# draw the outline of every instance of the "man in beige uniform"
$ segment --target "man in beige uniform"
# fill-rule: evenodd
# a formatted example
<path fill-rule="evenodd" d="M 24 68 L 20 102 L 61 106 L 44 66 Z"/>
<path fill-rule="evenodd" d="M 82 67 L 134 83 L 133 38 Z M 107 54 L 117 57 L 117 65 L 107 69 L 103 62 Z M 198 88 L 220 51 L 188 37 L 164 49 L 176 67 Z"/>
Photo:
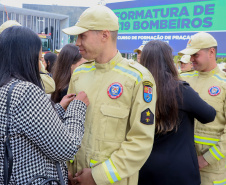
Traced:
<path fill-rule="evenodd" d="M 180 74 L 194 71 L 192 62 L 190 60 L 191 56 L 189 55 L 183 55 L 180 60 L 180 65 L 181 67 Z"/>
<path fill-rule="evenodd" d="M 21 24 L 20 24 L 15 20 L 9 20 L 5 22 L 0 26 L 0 33 L 1 33 L 7 28 L 14 26 L 21 26 Z"/>
<path fill-rule="evenodd" d="M 134 53 L 137 53 L 137 62 L 141 63 L 140 62 L 141 55 L 144 45 L 141 45 L 140 47 L 134 50 Z"/>
<path fill-rule="evenodd" d="M 217 46 L 217 42 L 210 34 L 203 32 L 199 32 L 193 36 L 189 41 L 186 48 L 178 53 L 181 55 L 186 54 L 191 55 L 191 60 L 196 71 L 188 73 L 181 74 L 181 77 L 189 83 L 199 94 L 205 101 L 216 109 L 217 113 L 215 120 L 213 122 L 206 124 L 202 124 L 196 120 L 195 123 L 195 143 L 198 156 L 199 167 L 201 174 L 201 181 L 202 185 L 221 185 L 226 184 L 226 171 L 225 167 L 226 145 L 226 133 L 225 135 L 226 127 L 226 77 L 225 73 L 221 71 L 217 65 L 216 60 Z"/>
<path fill-rule="evenodd" d="M 76 43 L 83 57 L 89 60 L 95 59 L 82 65 L 75 70 L 70 81 L 68 93 L 77 93 L 84 90 L 87 93 L 90 103 L 86 116 L 85 128 L 85 132 L 81 147 L 76 155 L 74 160 L 69 163 L 69 170 L 73 175 L 77 173 L 72 181 L 77 182 L 83 185 L 93 185 L 91 184 L 105 185 L 114 183 L 120 185 L 137 185 L 138 177 L 138 172 L 150 154 L 153 145 L 155 125 L 154 120 L 156 97 L 156 88 L 154 79 L 148 70 L 136 62 L 127 60 L 121 56 L 116 47 L 117 33 L 119 28 L 118 19 L 112 10 L 104 6 L 99 5 L 94 7 L 89 8 L 83 12 L 75 26 L 63 30 L 63 32 L 72 35 L 79 35 Z"/>
<path fill-rule="evenodd" d="M 40 76 L 43 83 L 43 89 L 44 89 L 46 94 L 50 94 L 54 92 L 55 90 L 55 82 L 52 77 L 51 77 L 46 73 L 48 73 L 45 68 L 45 67 L 42 62 L 42 60 L 40 60 L 39 63 Z"/>

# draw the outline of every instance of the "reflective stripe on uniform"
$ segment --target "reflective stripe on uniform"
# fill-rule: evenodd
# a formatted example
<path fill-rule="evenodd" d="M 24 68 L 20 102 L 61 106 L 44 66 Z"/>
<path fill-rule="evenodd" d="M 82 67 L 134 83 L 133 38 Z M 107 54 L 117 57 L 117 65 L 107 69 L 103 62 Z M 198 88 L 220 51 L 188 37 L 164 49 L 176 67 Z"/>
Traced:
<path fill-rule="evenodd" d="M 121 180 L 121 178 L 118 173 L 111 159 L 108 159 L 108 160 L 102 163 L 104 169 L 109 181 L 110 181 L 111 185 L 112 184 L 116 182 Z"/>
<path fill-rule="evenodd" d="M 141 73 L 138 71 L 123 65 L 119 63 L 112 69 L 117 72 L 118 72 L 123 75 L 125 75 L 135 80 L 136 81 L 136 85 L 137 84 L 141 81 L 143 77 Z"/>
<path fill-rule="evenodd" d="M 203 137 L 195 135 L 194 137 L 195 141 L 195 143 L 206 145 L 214 146 L 219 140 L 220 139 L 211 138 Z"/>
<path fill-rule="evenodd" d="M 70 163 L 72 163 L 74 162 L 74 159 L 70 160 L 69 159 Z M 75 159 L 75 156 L 74 157 Z"/>
<path fill-rule="evenodd" d="M 218 161 L 226 157 L 218 150 L 218 149 L 215 145 L 214 146 L 209 149 L 209 150 L 211 153 Z"/>
<path fill-rule="evenodd" d="M 198 72 L 196 71 L 194 72 L 189 72 L 180 74 L 181 77 L 191 77 L 198 76 Z"/>
<path fill-rule="evenodd" d="M 217 79 L 219 81 L 221 81 L 226 82 L 226 78 L 223 78 L 223 77 L 216 74 L 212 76 Z"/>
<path fill-rule="evenodd" d="M 226 185 L 226 179 L 225 179 L 221 181 L 214 181 L 213 184 L 216 185 Z"/>
<path fill-rule="evenodd" d="M 99 162 L 92 159 L 90 161 L 90 168 L 93 168 L 91 167 Z"/>
<path fill-rule="evenodd" d="M 86 73 L 97 69 L 96 68 L 93 64 L 93 66 L 83 66 L 79 67 L 76 69 L 75 70 L 73 73 L 73 75 L 75 75 L 81 73 Z"/>

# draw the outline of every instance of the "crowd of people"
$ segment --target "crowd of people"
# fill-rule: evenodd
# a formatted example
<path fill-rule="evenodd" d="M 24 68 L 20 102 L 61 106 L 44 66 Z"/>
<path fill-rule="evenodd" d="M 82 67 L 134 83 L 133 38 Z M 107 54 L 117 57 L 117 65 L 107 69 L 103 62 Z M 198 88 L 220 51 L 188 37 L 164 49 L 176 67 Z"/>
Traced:
<path fill-rule="evenodd" d="M 0 148 L 0 172 L 0 183 L 5 185 L 26 184 L 42 184 L 44 179 L 57 179 L 51 184 L 88 185 L 106 185 L 110 184 L 127 185 L 226 185 L 226 136 L 225 132 L 226 118 L 226 74 L 218 68 L 216 61 L 217 47 L 217 42 L 211 34 L 200 32 L 192 36 L 185 49 L 179 52 L 182 71 L 178 71 L 174 64 L 172 50 L 168 43 L 156 39 L 134 50 L 138 55 L 137 61 L 130 60 L 123 58 L 117 48 L 117 39 L 119 27 L 118 18 L 111 9 L 101 4 L 87 9 L 83 12 L 75 26 L 61 30 L 67 35 L 77 35 L 76 44 L 68 44 L 55 52 L 59 54 L 49 53 L 42 55 L 41 42 L 38 36 L 34 32 L 14 21 L 5 22 L 0 28 L 0 124 Z M 6 156 L 10 154 L 10 150 L 5 150 L 6 144 L 6 130 L 9 134 L 9 146 L 14 160 L 8 161 Z M 7 166 L 12 163 L 12 168 Z M 8 98 L 11 91 L 11 99 Z"/>

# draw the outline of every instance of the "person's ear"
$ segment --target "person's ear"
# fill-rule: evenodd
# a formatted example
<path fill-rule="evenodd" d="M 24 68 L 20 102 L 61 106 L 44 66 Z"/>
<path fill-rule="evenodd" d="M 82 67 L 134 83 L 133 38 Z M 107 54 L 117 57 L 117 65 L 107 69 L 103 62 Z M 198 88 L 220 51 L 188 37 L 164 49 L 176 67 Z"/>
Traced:
<path fill-rule="evenodd" d="M 209 51 L 209 55 L 211 58 L 215 58 L 216 54 L 215 52 L 216 52 L 214 48 L 210 48 Z"/>
<path fill-rule="evenodd" d="M 103 30 L 102 33 L 102 39 L 103 41 L 107 41 L 111 36 L 110 31 L 108 30 Z"/>

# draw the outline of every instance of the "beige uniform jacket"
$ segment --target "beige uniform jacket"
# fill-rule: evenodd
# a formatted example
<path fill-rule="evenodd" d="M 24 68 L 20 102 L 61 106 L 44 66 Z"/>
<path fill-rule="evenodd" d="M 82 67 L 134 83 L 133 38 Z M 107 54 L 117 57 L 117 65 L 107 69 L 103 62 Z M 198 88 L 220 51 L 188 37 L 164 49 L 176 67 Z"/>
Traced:
<path fill-rule="evenodd" d="M 181 71 L 180 69 L 179 74 L 187 73 L 190 72 L 188 73 L 193 72 L 194 72 L 194 70 L 186 71 Z"/>
<path fill-rule="evenodd" d="M 202 155 L 209 164 L 209 165 L 200 171 L 208 172 L 221 173 L 225 172 L 225 167 L 226 145 L 226 85 L 226 74 L 217 67 L 209 72 L 198 72 L 196 71 L 188 73 L 181 74 L 182 79 L 188 82 L 191 86 L 199 94 L 202 99 L 215 108 L 216 112 L 217 112 L 215 120 L 213 122 L 206 124 L 199 123 L 196 119 L 195 124 L 195 143 L 198 156 Z"/>
<path fill-rule="evenodd" d="M 45 91 L 46 94 L 50 94 L 54 92 L 55 90 L 55 81 L 47 74 L 42 73 L 40 74 L 41 78 L 41 79 L 43 83 L 44 87 L 43 87 Z"/>
<path fill-rule="evenodd" d="M 92 167 L 92 175 L 95 181 L 99 185 L 103 185 L 113 183 L 123 185 L 137 185 L 138 176 L 138 172 L 148 157 L 151 151 L 153 143 L 155 126 L 154 122 L 154 118 L 156 99 L 156 88 L 154 80 L 152 76 L 148 70 L 136 62 L 124 59 L 119 52 L 112 60 L 105 64 L 100 64 L 93 62 L 87 62 L 76 69 L 73 73 L 69 86 L 68 93 L 76 93 L 83 91 L 87 93 L 90 103 L 86 113 L 85 132 L 81 147 L 75 157 L 73 164 L 69 165 L 69 169 L 74 173 L 84 168 Z M 148 103 L 143 99 L 145 83 L 149 84 L 148 88 L 152 90 L 152 101 Z M 141 119 L 145 119 L 146 123 L 141 123 Z"/>

